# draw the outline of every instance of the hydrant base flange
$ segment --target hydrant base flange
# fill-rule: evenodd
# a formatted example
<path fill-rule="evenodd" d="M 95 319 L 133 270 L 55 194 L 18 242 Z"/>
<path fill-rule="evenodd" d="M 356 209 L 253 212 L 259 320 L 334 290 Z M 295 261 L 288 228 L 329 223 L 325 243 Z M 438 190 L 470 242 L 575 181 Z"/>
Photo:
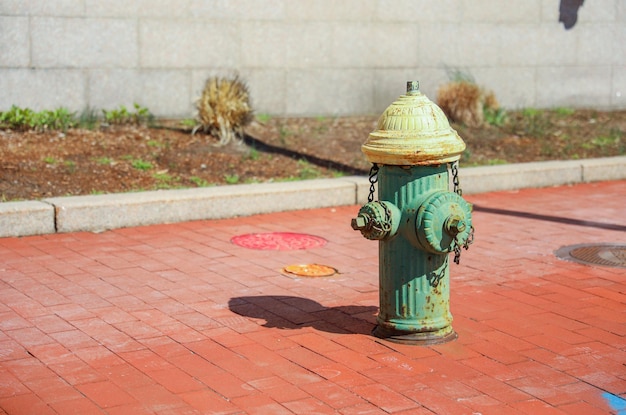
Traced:
<path fill-rule="evenodd" d="M 457 339 L 458 336 L 456 332 L 449 326 L 437 331 L 431 332 L 425 332 L 409 333 L 391 329 L 378 325 L 377 325 L 372 332 L 373 336 L 395 343 L 411 345 L 421 345 L 423 346 L 441 344 Z"/>

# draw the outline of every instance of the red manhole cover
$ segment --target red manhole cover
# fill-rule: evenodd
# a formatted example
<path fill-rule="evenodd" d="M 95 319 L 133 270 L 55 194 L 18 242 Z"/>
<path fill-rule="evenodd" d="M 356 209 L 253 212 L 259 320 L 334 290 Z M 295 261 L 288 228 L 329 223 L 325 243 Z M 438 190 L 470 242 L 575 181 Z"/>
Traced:
<path fill-rule="evenodd" d="M 324 246 L 327 241 L 321 237 L 305 234 L 282 232 L 277 232 L 273 233 L 255 233 L 236 236 L 231 239 L 232 243 L 246 248 L 262 250 L 291 250 L 306 249 Z"/>

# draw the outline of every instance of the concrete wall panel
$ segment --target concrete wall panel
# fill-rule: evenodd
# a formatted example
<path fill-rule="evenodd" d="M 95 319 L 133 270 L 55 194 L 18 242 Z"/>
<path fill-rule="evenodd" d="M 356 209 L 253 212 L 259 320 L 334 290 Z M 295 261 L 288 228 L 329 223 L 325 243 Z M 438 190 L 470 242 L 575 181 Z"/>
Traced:
<path fill-rule="evenodd" d="M 86 80 L 83 72 L 79 70 L 56 70 L 52 69 L 38 70 L 0 69 L 0 108 L 8 109 L 13 105 L 30 108 L 37 111 L 48 109 L 55 109 L 62 106 L 74 110 L 80 110 L 87 105 L 85 90 Z"/>
<path fill-rule="evenodd" d="M 346 69 L 344 70 L 313 70 L 291 71 L 287 73 L 286 88 L 287 115 L 299 116 L 314 115 L 319 113 L 315 110 L 320 106 L 327 108 L 327 115 L 346 115 L 362 113 L 369 114 L 373 113 L 374 105 L 373 82 L 373 76 L 371 71 L 356 69 Z M 329 93 L 329 85 L 332 85 L 332 93 Z"/>
<path fill-rule="evenodd" d="M 457 22 L 463 17 L 463 11 L 459 4 L 458 0 L 440 0 L 436 1 L 428 0 L 379 0 L 376 12 L 377 18 L 384 21 L 392 21 L 421 23 L 425 22 L 434 23 L 442 23 Z"/>
<path fill-rule="evenodd" d="M 618 2 L 611 0 L 596 0 L 592 1 L 587 1 L 583 3 L 583 5 L 579 11 L 579 18 L 578 23 L 584 25 L 587 23 L 604 23 L 615 22 L 617 14 Z"/>
<path fill-rule="evenodd" d="M 286 20 L 286 6 L 287 0 L 265 0 L 261 1 L 255 0 L 187 0 L 189 5 L 189 15 L 196 19 L 209 20 L 240 20 L 245 21 L 268 20 Z"/>
<path fill-rule="evenodd" d="M 0 16 L 0 67 L 27 67 L 30 63 L 29 23 L 27 17 L 16 17 Z"/>
<path fill-rule="evenodd" d="M 35 16 L 78 17 L 84 16 L 85 8 L 85 0 L 18 0 L 20 2 L 27 8 L 27 13 Z"/>
<path fill-rule="evenodd" d="M 527 107 L 533 107 L 536 101 L 534 88 L 536 77 L 535 69 L 527 66 L 506 67 L 496 67 L 477 69 L 472 72 L 478 84 L 488 86 L 488 89 L 494 92 L 501 106 L 511 109 L 519 109 Z"/>
<path fill-rule="evenodd" d="M 113 109 L 123 105 L 131 109 L 135 103 L 147 108 L 154 113 L 162 113 L 169 110 L 169 106 L 180 109 L 173 115 L 187 118 L 192 115 L 192 104 L 188 98 L 190 96 L 191 76 L 189 71 L 159 70 L 125 70 L 97 70 L 89 72 L 88 92 L 90 99 L 91 106 L 95 108 Z"/>
<path fill-rule="evenodd" d="M 285 70 L 277 69 L 251 69 L 241 73 L 241 75 L 246 80 L 249 88 L 253 108 L 257 109 L 256 113 L 279 114 L 284 114 L 292 112 L 290 103 L 286 101 L 287 75 Z M 201 83 L 203 86 L 206 76 Z M 194 82 L 195 86 L 199 82 Z"/>
<path fill-rule="evenodd" d="M 306 21 L 331 21 L 342 22 L 357 21 L 363 23 L 367 23 L 375 18 L 376 4 L 377 0 L 344 0 L 340 1 L 332 0 L 304 0 L 292 1 L 286 0 L 287 19 L 291 20 Z"/>
<path fill-rule="evenodd" d="M 608 65 L 604 67 L 581 67 L 543 68 L 537 69 L 537 90 L 536 103 L 537 107 L 559 106 L 608 108 L 610 104 L 611 78 L 611 69 Z"/>
<path fill-rule="evenodd" d="M 515 23 L 526 22 L 538 22 L 541 16 L 540 0 L 509 0 L 505 1 L 497 0 L 464 0 L 461 2 L 463 11 L 463 20 L 473 22 Z"/>
<path fill-rule="evenodd" d="M 593 0 L 579 8 L 577 25 L 567 31 L 559 21 L 559 0 L 376 0 L 110 0 L 4 0 L 0 2 L 0 71 L 7 76 L 0 80 L 3 91 L 0 101 L 0 112 L 13 104 L 32 107 L 64 105 L 77 112 L 86 106 L 110 108 L 139 102 L 158 116 L 178 116 L 190 112 L 208 74 L 241 74 L 250 86 L 255 110 L 260 113 L 299 115 L 364 114 L 381 111 L 403 91 L 406 80 L 416 78 L 422 82 L 422 91 L 433 99 L 450 72 L 460 71 L 473 77 L 483 86 L 494 91 L 502 104 L 508 107 L 593 106 L 625 108 L 623 69 L 626 63 L 626 0 Z"/>
<path fill-rule="evenodd" d="M 185 68 L 218 67 L 235 68 L 240 65 L 240 41 L 239 26 L 227 23 L 180 20 L 150 19 L 140 23 L 140 61 L 142 67 L 153 68 Z"/>
<path fill-rule="evenodd" d="M 115 17 L 126 18 L 138 16 L 140 4 L 137 0 L 109 0 L 105 1 L 97 0 L 84 0 L 85 4 L 85 13 L 87 16 L 110 17 Z M 153 4 L 148 8 L 153 9 L 158 4 Z"/>
<path fill-rule="evenodd" d="M 135 21 L 130 19 L 70 18 L 38 17 L 32 19 L 31 25 L 32 47 L 32 66 L 43 68 L 86 68 L 135 67 L 137 63 L 137 34 Z"/>
<path fill-rule="evenodd" d="M 613 68 L 611 91 L 611 107 L 626 108 L 626 65 L 620 67 L 617 66 Z"/>

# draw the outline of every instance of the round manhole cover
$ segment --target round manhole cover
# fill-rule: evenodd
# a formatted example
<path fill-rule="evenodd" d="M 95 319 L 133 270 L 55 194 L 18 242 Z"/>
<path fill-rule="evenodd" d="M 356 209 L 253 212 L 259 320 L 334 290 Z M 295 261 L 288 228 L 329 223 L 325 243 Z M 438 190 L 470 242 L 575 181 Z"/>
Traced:
<path fill-rule="evenodd" d="M 626 268 L 626 245 L 606 244 L 581 244 L 562 247 L 556 251 L 556 256 L 562 259 L 589 265 L 597 265 L 622 268 Z"/>
<path fill-rule="evenodd" d="M 334 275 L 337 271 L 336 269 L 328 266 L 317 264 L 297 264 L 293 265 L 290 265 L 283 268 L 283 271 L 288 274 L 305 277 L 326 277 Z"/>
<path fill-rule="evenodd" d="M 296 233 L 282 232 L 275 232 L 271 233 L 253 233 L 236 236 L 231 239 L 231 242 L 239 246 L 251 249 L 264 250 L 294 250 L 314 248 L 324 246 L 327 241 L 323 238 L 312 235 Z"/>

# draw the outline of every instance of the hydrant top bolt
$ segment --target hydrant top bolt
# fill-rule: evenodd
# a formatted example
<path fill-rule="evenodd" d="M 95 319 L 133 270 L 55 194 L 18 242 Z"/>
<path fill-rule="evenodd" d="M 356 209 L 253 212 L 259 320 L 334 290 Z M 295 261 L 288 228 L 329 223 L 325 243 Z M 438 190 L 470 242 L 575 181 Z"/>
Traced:
<path fill-rule="evenodd" d="M 407 91 L 406 95 L 416 95 L 420 93 L 419 86 L 419 81 L 408 81 L 407 84 Z"/>

